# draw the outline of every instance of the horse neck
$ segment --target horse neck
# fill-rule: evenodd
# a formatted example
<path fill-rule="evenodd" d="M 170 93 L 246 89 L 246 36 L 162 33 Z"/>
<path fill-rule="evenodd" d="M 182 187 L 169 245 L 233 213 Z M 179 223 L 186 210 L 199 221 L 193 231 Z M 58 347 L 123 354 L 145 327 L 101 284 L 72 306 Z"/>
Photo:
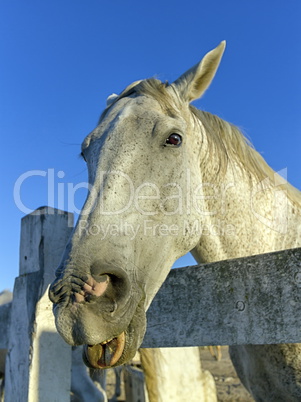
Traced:
<path fill-rule="evenodd" d="M 286 191 L 276 185 L 269 189 L 265 188 L 264 182 L 260 182 L 254 177 L 250 178 L 250 173 L 235 169 L 228 169 L 224 177 L 215 183 L 215 197 L 212 196 L 212 187 L 206 185 L 203 190 L 210 189 L 211 194 L 204 194 L 204 198 L 207 202 L 207 215 L 202 214 L 199 219 L 203 222 L 202 233 L 199 243 L 192 252 L 198 262 L 209 262 L 258 254 L 296 247 L 301 247 L 301 208 L 290 201 Z"/>

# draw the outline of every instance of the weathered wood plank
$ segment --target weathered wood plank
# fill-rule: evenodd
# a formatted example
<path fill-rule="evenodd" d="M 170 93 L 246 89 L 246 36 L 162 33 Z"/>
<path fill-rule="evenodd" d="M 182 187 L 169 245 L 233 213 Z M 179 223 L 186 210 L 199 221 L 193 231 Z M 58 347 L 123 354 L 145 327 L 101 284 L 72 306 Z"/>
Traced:
<path fill-rule="evenodd" d="M 280 343 L 290 343 L 301 342 L 301 248 L 273 253 L 172 270 L 156 296 L 147 313 L 148 325 L 142 347 L 200 346 L 205 345 L 265 344 Z"/>
<path fill-rule="evenodd" d="M 11 323 L 8 338 L 8 352 L 6 360 L 5 383 L 5 402 L 25 401 L 36 402 L 43 400 L 43 402 L 70 402 L 71 364 L 71 347 L 67 345 L 57 333 L 52 312 L 52 305 L 48 297 L 47 287 L 54 278 L 54 270 L 59 263 L 64 249 L 72 229 L 70 225 L 71 214 L 50 208 L 42 208 L 24 217 L 21 226 L 20 263 L 20 275 L 15 281 L 11 311 Z"/>
<path fill-rule="evenodd" d="M 8 346 L 8 334 L 10 321 L 11 307 L 12 303 L 10 302 L 0 306 L 0 321 L 1 325 L 0 338 L 0 349 L 6 349 Z"/>

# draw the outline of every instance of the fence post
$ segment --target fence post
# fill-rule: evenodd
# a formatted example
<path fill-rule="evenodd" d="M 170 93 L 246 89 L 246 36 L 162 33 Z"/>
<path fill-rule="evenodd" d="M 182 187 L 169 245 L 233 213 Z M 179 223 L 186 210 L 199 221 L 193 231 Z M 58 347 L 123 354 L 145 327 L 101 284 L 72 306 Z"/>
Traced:
<path fill-rule="evenodd" d="M 54 272 L 59 263 L 66 244 L 73 228 L 73 215 L 69 213 L 48 207 L 43 207 L 24 217 L 21 224 L 20 259 L 20 274 L 15 281 L 11 314 L 11 322 L 9 332 L 8 352 L 6 362 L 5 385 L 5 402 L 56 402 L 70 402 L 71 366 L 71 347 L 66 344 L 56 332 L 52 310 L 52 305 L 48 298 L 48 287 L 54 277 Z"/>

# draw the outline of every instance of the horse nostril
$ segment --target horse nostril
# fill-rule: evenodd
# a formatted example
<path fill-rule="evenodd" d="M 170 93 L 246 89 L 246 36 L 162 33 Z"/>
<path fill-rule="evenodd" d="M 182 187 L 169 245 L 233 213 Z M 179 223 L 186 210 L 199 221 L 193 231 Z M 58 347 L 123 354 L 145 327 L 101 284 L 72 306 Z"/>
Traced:
<path fill-rule="evenodd" d="M 106 291 L 108 287 L 110 281 L 110 277 L 108 275 L 104 274 L 97 278 L 93 277 L 95 278 L 90 277 L 84 285 L 83 288 L 84 291 L 94 296 L 98 297 L 103 295 Z"/>
<path fill-rule="evenodd" d="M 90 271 L 93 278 L 100 286 L 104 283 L 106 287 L 104 296 L 108 297 L 114 304 L 114 309 L 112 305 L 112 312 L 116 311 L 118 306 L 119 307 L 130 298 L 131 284 L 127 273 L 122 269 L 115 267 L 109 266 L 106 267 L 101 264 L 94 263 L 91 267 Z"/>

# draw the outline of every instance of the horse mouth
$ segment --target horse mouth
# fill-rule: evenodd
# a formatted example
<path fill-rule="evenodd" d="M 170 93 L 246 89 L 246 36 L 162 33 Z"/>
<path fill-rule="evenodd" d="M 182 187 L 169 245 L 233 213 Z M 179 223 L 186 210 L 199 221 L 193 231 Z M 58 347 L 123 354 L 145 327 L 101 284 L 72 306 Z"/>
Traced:
<path fill-rule="evenodd" d="M 124 351 L 125 347 L 125 333 L 123 332 L 118 336 L 98 344 L 94 345 L 85 345 L 84 348 L 83 357 L 86 364 L 90 367 L 97 369 L 102 369 L 111 367 L 117 365 Z"/>

